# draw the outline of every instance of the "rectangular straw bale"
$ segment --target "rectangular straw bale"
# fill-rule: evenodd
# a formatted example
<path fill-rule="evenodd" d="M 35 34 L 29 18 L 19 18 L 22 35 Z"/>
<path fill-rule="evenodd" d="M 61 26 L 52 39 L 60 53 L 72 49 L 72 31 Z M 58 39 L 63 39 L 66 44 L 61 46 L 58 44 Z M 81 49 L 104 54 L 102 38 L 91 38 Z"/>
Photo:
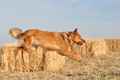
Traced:
<path fill-rule="evenodd" d="M 96 56 L 100 54 L 106 54 L 106 53 L 108 50 L 107 45 L 105 41 L 101 39 L 85 39 L 86 41 L 83 45 L 79 45 L 73 46 L 73 50 L 72 48 L 73 53 L 77 54 L 78 57 L 88 57 L 86 58 Z"/>
<path fill-rule="evenodd" d="M 41 68 L 42 64 L 40 63 L 42 63 L 43 55 L 43 49 L 39 47 L 38 47 L 37 51 L 29 54 L 29 61 L 30 65 L 29 63 L 30 68 L 29 66 L 30 71 L 41 71 L 42 69 Z"/>
<path fill-rule="evenodd" d="M 2 70 L 4 72 L 30 72 L 35 71 L 48 70 L 52 71 L 53 70 L 57 70 L 62 67 L 65 62 L 65 57 L 60 55 L 53 51 L 48 51 L 45 53 L 44 53 L 42 48 L 39 47 L 35 52 L 31 53 L 26 53 L 22 55 L 24 56 L 22 56 L 21 52 L 19 55 L 19 59 L 17 61 L 15 58 L 15 53 L 17 48 L 17 44 L 7 44 L 9 45 L 5 45 L 0 48 L 0 71 Z M 24 57 L 24 58 L 25 59 L 23 63 L 23 59 L 22 57 Z"/>
<path fill-rule="evenodd" d="M 1 63 L 0 67 L 2 71 L 7 72 L 13 72 L 15 69 L 15 59 L 14 54 L 15 56 L 14 51 L 15 50 L 14 46 L 2 46 L 0 50 L 0 54 L 1 60 L 0 65 Z"/>
<path fill-rule="evenodd" d="M 108 47 L 105 41 L 106 40 L 100 39 L 94 39 L 92 42 L 92 47 L 91 45 L 92 54 L 93 52 L 96 56 L 102 54 L 106 54 L 107 51 L 108 53 Z"/>
<path fill-rule="evenodd" d="M 109 51 L 120 52 L 120 38 L 109 38 L 105 39 L 105 40 L 108 46 L 109 50 Z"/>
<path fill-rule="evenodd" d="M 92 43 L 91 44 L 92 40 L 90 39 L 85 39 L 86 42 L 82 45 L 74 45 L 72 48 L 72 52 L 78 56 L 79 57 L 86 57 L 86 58 L 90 57 L 94 55 L 94 53 L 91 53 L 91 49 Z"/>
<path fill-rule="evenodd" d="M 64 65 L 66 61 L 66 57 L 64 56 L 59 55 L 57 52 L 53 51 L 45 51 L 44 57 L 45 55 L 43 62 L 44 62 L 43 65 L 43 70 L 48 71 L 54 71 L 58 70 Z"/>
<path fill-rule="evenodd" d="M 22 54 L 20 52 L 19 56 L 19 60 L 14 59 L 15 61 L 15 70 L 13 71 L 18 72 L 23 72 L 23 65 Z M 18 47 L 14 48 L 17 49 L 17 48 Z M 15 52 L 14 53 L 15 55 Z M 15 56 L 14 55 L 14 57 L 15 57 Z M 14 66 L 14 65 L 13 64 L 13 66 Z"/>
<path fill-rule="evenodd" d="M 23 58 L 22 59 L 22 54 L 20 54 L 20 60 L 16 62 L 16 71 L 25 72 L 30 72 L 37 71 L 41 71 L 42 70 L 41 67 L 41 65 L 42 67 L 41 62 L 43 58 L 42 56 L 43 52 L 42 48 L 38 47 L 38 48 L 35 52 L 31 53 L 27 53 L 23 54 Z M 24 61 L 23 63 L 23 59 L 24 57 Z M 17 69 L 18 69 L 18 70 L 17 71 Z"/>

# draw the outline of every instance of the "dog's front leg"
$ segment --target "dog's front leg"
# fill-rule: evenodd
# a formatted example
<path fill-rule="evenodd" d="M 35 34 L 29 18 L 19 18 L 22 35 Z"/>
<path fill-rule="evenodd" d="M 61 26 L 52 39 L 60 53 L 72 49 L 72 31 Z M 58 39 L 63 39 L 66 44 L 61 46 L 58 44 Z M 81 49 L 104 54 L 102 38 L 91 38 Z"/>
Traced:
<path fill-rule="evenodd" d="M 65 52 L 61 52 L 64 54 L 60 54 L 66 56 L 70 58 L 79 62 L 81 62 L 81 59 L 80 59 L 74 55 L 71 51 L 67 50 L 63 51 Z"/>

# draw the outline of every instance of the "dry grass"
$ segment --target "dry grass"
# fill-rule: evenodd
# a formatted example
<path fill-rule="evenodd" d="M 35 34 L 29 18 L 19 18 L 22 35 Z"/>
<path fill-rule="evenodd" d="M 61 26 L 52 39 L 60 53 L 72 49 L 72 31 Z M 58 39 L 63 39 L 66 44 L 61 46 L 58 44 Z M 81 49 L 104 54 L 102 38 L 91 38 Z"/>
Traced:
<path fill-rule="evenodd" d="M 19 80 L 17 79 L 22 80 L 119 80 L 120 78 L 120 53 L 113 52 L 109 52 L 109 53 L 95 57 L 91 58 L 85 58 L 82 62 L 78 62 L 70 59 L 67 59 L 67 61 L 63 68 L 57 71 L 46 71 L 34 72 L 14 73 L 0 73 L 0 78 L 1 78 L 0 80 Z"/>

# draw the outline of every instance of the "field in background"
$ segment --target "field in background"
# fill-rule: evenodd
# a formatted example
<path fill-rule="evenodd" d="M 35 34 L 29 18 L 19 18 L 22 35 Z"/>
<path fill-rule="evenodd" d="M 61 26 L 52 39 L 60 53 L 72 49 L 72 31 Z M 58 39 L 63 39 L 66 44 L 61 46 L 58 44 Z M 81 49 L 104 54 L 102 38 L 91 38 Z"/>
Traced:
<path fill-rule="evenodd" d="M 68 57 L 67 59 L 63 58 L 62 59 L 64 60 L 60 61 L 58 61 L 62 58 L 57 55 L 48 55 L 50 54 L 44 55 L 48 58 L 44 60 L 46 61 L 43 67 L 47 70 L 43 71 L 39 71 L 35 70 L 39 68 L 36 67 L 40 64 L 36 62 L 38 61 L 32 62 L 35 60 L 29 61 L 34 65 L 32 66 L 31 64 L 29 68 L 36 71 L 30 72 L 14 72 L 15 67 L 14 66 L 14 62 L 11 64 L 10 60 L 14 61 L 15 59 L 11 59 L 7 52 L 3 52 L 5 53 L 5 55 L 0 53 L 1 58 L 0 59 L 5 62 L 4 63 L 2 62 L 0 63 L 0 67 L 2 65 L 7 68 L 2 68 L 9 72 L 0 71 L 0 80 L 21 80 L 119 80 L 120 78 L 120 39 L 109 39 L 101 40 L 97 39 L 93 40 L 87 39 L 87 43 L 82 46 L 74 46 L 73 45 L 72 50 L 78 57 L 82 58 L 82 62 L 78 62 L 70 59 Z M 58 66 L 62 66 L 59 69 L 55 70 L 50 70 L 50 69 L 58 67 Z M 11 47 L 9 44 L 10 50 L 8 48 L 4 49 L 9 51 L 13 49 Z M 36 58 L 34 54 L 30 54 L 35 57 L 30 57 L 34 59 Z M 36 59 L 39 60 L 40 57 Z M 65 59 L 66 61 L 65 63 L 64 61 Z M 58 60 L 57 61 L 57 62 L 54 61 Z M 10 72 L 14 71 L 13 72 L 13 73 Z M 13 54 L 12 52 L 11 55 Z M 34 66 L 35 64 L 35 68 Z M 14 55 L 13 56 L 14 58 Z M 56 59 L 57 58 L 59 59 Z M 4 59 L 6 60 L 3 60 Z M 62 63 L 63 62 L 63 65 Z M 51 67 L 48 67 L 49 66 Z M 12 68 L 9 68 L 10 67 Z M 14 70 L 11 70 L 12 69 Z"/>

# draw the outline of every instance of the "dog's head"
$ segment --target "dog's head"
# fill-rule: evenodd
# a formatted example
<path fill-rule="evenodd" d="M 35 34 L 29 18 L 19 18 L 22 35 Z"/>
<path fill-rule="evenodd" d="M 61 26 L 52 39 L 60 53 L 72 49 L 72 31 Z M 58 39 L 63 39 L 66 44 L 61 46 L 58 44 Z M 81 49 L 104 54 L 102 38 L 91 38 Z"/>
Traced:
<path fill-rule="evenodd" d="M 78 33 L 78 29 L 77 28 L 73 31 L 68 32 L 69 37 L 70 41 L 72 41 L 73 44 L 83 45 L 84 42 L 85 44 L 85 40 L 80 37 L 82 36 Z"/>

